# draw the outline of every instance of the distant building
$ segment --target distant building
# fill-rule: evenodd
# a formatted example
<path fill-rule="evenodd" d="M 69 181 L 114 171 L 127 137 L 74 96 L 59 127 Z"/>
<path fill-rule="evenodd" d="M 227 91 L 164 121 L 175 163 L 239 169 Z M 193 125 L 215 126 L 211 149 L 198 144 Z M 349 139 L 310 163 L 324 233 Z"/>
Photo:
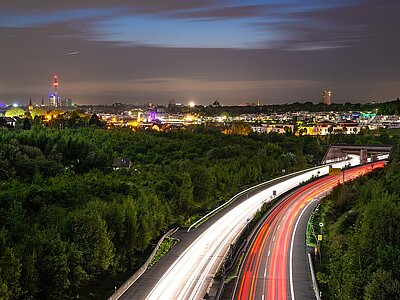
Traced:
<path fill-rule="evenodd" d="M 210 105 L 213 107 L 221 107 L 221 105 L 219 101 L 217 100 L 216 100 Z"/>
<path fill-rule="evenodd" d="M 49 106 L 52 107 L 56 107 L 60 105 L 58 105 L 59 103 L 59 96 L 58 98 L 55 94 L 51 94 L 49 97 Z"/>
<path fill-rule="evenodd" d="M 126 105 L 125 104 L 118 102 L 114 103 L 111 105 L 115 108 L 122 108 Z"/>
<path fill-rule="evenodd" d="M 16 124 L 16 120 L 14 118 L 10 117 L 3 117 L 5 118 L 1 118 L 0 123 L 0 124 L 4 124 L 6 126 L 10 128 L 14 128 Z"/>
<path fill-rule="evenodd" d="M 331 105 L 332 103 L 332 91 L 328 90 L 324 90 L 321 94 L 321 102 L 325 105 Z"/>
<path fill-rule="evenodd" d="M 169 108 L 177 106 L 176 105 L 176 100 L 174 99 L 170 99 L 168 102 L 168 106 Z"/>
<path fill-rule="evenodd" d="M 33 110 L 33 106 L 31 98 L 30 98 L 28 107 L 28 111 L 29 111 Z"/>
<path fill-rule="evenodd" d="M 68 98 L 63 98 L 65 99 L 61 99 L 60 102 L 60 106 L 63 107 L 71 107 L 72 105 L 72 99 Z"/>
<path fill-rule="evenodd" d="M 162 106 L 158 106 L 156 109 L 157 113 L 165 113 L 166 112 L 166 108 Z"/>
<path fill-rule="evenodd" d="M 112 165 L 113 170 L 126 169 L 130 169 L 132 165 L 132 163 L 130 159 L 129 159 L 117 158 L 119 159 L 115 159 Z"/>

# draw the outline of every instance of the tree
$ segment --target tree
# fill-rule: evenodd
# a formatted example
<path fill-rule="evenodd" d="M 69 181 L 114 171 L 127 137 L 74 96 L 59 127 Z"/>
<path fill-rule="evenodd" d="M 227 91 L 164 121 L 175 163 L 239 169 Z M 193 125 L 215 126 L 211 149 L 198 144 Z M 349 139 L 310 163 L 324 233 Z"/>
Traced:
<path fill-rule="evenodd" d="M 104 125 L 100 119 L 96 114 L 94 114 L 90 117 L 89 124 L 90 125 L 99 127 L 103 127 Z"/>
<path fill-rule="evenodd" d="M 373 274 L 371 282 L 366 286 L 364 298 L 366 300 L 375 300 L 400 299 L 400 283 L 398 279 L 394 278 L 390 272 L 380 269 Z"/>
<path fill-rule="evenodd" d="M 37 264 L 41 286 L 40 287 L 40 293 L 43 298 L 52 299 L 59 299 L 68 294 L 69 288 L 71 284 L 69 277 L 70 269 L 68 265 L 68 258 L 66 250 L 66 243 L 62 241 L 60 235 L 54 230 L 47 230 L 39 234 L 40 238 L 39 250 Z"/>
<path fill-rule="evenodd" d="M 251 126 L 248 125 L 248 124 L 241 122 L 236 122 L 223 132 L 227 134 L 248 135 L 251 131 Z"/>
<path fill-rule="evenodd" d="M 86 209 L 84 210 L 79 210 L 72 214 L 70 225 L 70 231 L 68 237 L 77 245 L 79 250 L 82 251 L 83 259 L 85 263 L 84 268 L 87 274 L 92 277 L 108 269 L 113 262 L 114 256 L 114 247 L 110 239 L 105 221 L 98 212 Z"/>
<path fill-rule="evenodd" d="M 24 118 L 22 129 L 25 130 L 30 130 L 31 128 L 31 122 L 29 118 Z"/>
<path fill-rule="evenodd" d="M 65 113 L 62 109 L 58 108 L 56 108 L 50 112 L 49 115 L 50 115 L 53 117 L 51 118 L 55 118 L 59 116 L 64 114 Z"/>
<path fill-rule="evenodd" d="M 22 292 L 20 281 L 22 265 L 20 261 L 16 256 L 13 249 L 9 247 L 6 247 L 0 258 L 0 299 L 16 299 L 21 296 Z"/>
<path fill-rule="evenodd" d="M 193 198 L 197 205 L 198 204 L 202 203 L 207 203 L 210 199 L 213 191 L 215 187 L 215 179 L 210 173 L 208 169 L 202 166 L 198 166 L 191 169 L 190 174 L 191 179 L 193 186 Z"/>
<path fill-rule="evenodd" d="M 30 111 L 30 113 L 32 117 L 32 119 L 35 119 L 35 117 L 41 117 L 46 115 L 47 114 L 46 110 L 45 110 L 42 108 L 34 108 L 34 109 Z"/>
<path fill-rule="evenodd" d="M 24 116 L 25 112 L 22 108 L 18 107 L 14 107 L 10 108 L 10 109 L 6 111 L 5 115 L 7 116 L 5 117 L 20 117 Z"/>
<path fill-rule="evenodd" d="M 83 259 L 83 254 L 81 250 L 79 250 L 77 245 L 73 243 L 67 243 L 66 248 L 68 259 L 69 264 L 68 265 L 70 270 L 69 275 L 70 288 L 71 294 L 77 293 L 81 287 L 89 281 L 89 276 L 84 269 L 85 262 Z"/>
<path fill-rule="evenodd" d="M 184 173 L 183 175 L 182 173 L 181 183 L 179 187 L 179 192 L 177 202 L 178 200 L 178 206 L 181 213 L 181 214 L 189 216 L 193 211 L 194 206 L 193 195 L 193 188 L 190 176 L 188 173 Z"/>

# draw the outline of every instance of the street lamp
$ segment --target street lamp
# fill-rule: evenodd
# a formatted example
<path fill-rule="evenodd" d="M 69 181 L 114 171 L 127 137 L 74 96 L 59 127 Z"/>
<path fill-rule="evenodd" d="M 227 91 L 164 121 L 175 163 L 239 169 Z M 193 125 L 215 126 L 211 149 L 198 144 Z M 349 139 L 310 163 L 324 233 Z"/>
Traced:
<path fill-rule="evenodd" d="M 319 256 L 320 260 L 321 263 L 322 261 L 322 257 L 320 243 L 322 240 L 322 227 L 325 225 L 321 222 L 319 223 L 320 229 L 320 235 L 318 235 L 317 243 L 318 247 Z"/>

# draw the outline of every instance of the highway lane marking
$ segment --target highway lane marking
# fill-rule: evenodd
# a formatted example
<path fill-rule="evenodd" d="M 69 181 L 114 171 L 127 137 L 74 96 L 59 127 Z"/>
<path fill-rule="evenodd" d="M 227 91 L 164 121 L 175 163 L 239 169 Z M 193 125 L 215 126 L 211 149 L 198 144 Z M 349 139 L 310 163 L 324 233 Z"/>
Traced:
<path fill-rule="evenodd" d="M 178 298 L 178 296 L 180 292 L 182 289 L 182 288 L 181 286 L 178 290 L 178 291 L 175 296 L 175 298 Z"/>
<path fill-rule="evenodd" d="M 185 259 L 186 260 L 181 259 L 180 258 L 181 262 L 181 263 L 185 262 L 189 262 Z M 170 289 L 171 287 L 171 285 L 170 285 L 166 287 L 166 289 Z M 320 168 L 324 170 L 324 172 L 325 174 L 325 169 L 324 168 L 326 167 L 322 168 Z M 191 246 L 193 247 L 194 246 L 192 242 Z M 306 174 L 308 174 L 307 172 Z M 346 174 L 348 174 L 347 172 Z M 254 205 L 253 203 L 252 205 Z"/>
<path fill-rule="evenodd" d="M 192 257 L 187 257 L 189 253 L 195 249 L 201 241 L 209 239 L 209 234 L 215 232 L 214 226 L 208 229 L 197 238 L 178 258 L 171 266 L 167 271 L 157 283 L 152 290 L 149 295 L 147 295 L 146 299 L 151 299 L 158 298 L 162 295 L 157 295 L 161 292 L 156 290 L 162 289 L 161 294 L 164 293 L 168 285 L 168 290 L 171 286 L 171 279 L 166 283 L 160 283 L 169 276 L 173 274 L 174 278 L 184 269 L 185 265 L 189 262 Z M 223 225 L 225 221 L 220 220 L 215 223 L 217 224 L 222 223 Z M 234 230 L 241 224 L 237 224 L 230 230 Z M 249 208 L 248 208 L 240 215 L 248 213 Z M 179 265 L 179 270 L 173 268 L 178 268 Z M 229 234 L 226 236 L 228 237 L 231 235 Z M 182 293 L 182 287 L 180 287 L 181 291 Z M 156 295 L 152 294 L 157 293 Z M 184 263 L 184 265 L 181 264 Z"/>
<path fill-rule="evenodd" d="M 292 235 L 290 250 L 290 286 L 291 296 L 292 300 L 295 300 L 294 292 L 293 273 L 293 254 L 294 240 L 298 225 L 301 218 L 303 214 L 307 209 L 310 204 L 314 202 L 308 202 L 308 203 L 304 208 L 300 214 L 296 222 Z"/>
<path fill-rule="evenodd" d="M 214 251 L 212 255 L 205 259 L 209 252 L 207 254 L 200 263 L 198 267 L 196 268 L 186 284 L 184 288 L 181 292 L 179 296 L 180 299 L 194 299 L 201 290 L 203 284 L 208 274 L 215 263 L 216 260 L 219 256 L 225 246 L 222 242 L 218 247 L 218 244 L 222 240 L 220 238 L 216 240 L 216 245 L 211 247 L 212 251 Z M 230 228 L 230 233 L 222 239 L 231 239 L 240 229 L 241 223 L 239 223 Z M 250 207 L 246 210 L 241 212 L 240 215 L 250 215 L 252 207 Z M 195 280 L 199 275 L 199 274 L 203 267 L 204 268 L 202 273 L 196 283 Z M 195 284 L 193 289 L 190 293 L 187 288 L 192 287 L 194 283 Z"/>
<path fill-rule="evenodd" d="M 203 258 L 195 269 L 191 276 L 185 285 L 183 290 L 178 297 L 181 299 L 194 299 L 200 291 L 210 271 L 220 254 L 227 245 L 222 242 L 226 239 L 231 240 L 233 236 L 237 235 L 237 232 L 240 231 L 241 223 L 239 223 L 234 226 L 230 228 L 230 232 L 224 237 L 216 239 L 214 243 L 210 249 L 205 254 Z M 239 216 L 245 216 L 250 214 L 251 207 L 239 214 Z M 192 287 L 192 291 L 188 290 Z"/>

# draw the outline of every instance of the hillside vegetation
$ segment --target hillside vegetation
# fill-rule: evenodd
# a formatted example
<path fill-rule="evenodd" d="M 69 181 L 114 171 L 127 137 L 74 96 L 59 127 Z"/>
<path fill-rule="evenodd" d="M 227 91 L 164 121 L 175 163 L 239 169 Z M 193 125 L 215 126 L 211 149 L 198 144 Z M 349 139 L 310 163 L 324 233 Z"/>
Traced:
<path fill-rule="evenodd" d="M 189 132 L 179 131 L 166 133 L 146 132 L 133 132 L 129 130 L 107 130 L 88 128 L 61 130 L 48 128 L 27 130 L 1 130 L 0 135 L 0 299 L 61 299 L 76 298 L 87 290 L 88 284 L 105 275 L 110 277 L 126 272 L 131 273 L 143 260 L 146 248 L 151 247 L 151 242 L 172 226 L 185 226 L 223 201 L 243 187 L 278 176 L 284 168 L 288 173 L 311 165 L 324 153 L 318 140 L 272 135 L 248 137 L 223 135 L 215 132 Z M 130 169 L 113 171 L 111 167 L 114 158 L 129 158 L 133 162 Z"/>
<path fill-rule="evenodd" d="M 187 226 L 243 188 L 281 175 L 283 170 L 287 173 L 312 166 L 321 159 L 328 142 L 367 143 L 389 143 L 397 138 L 396 134 L 384 132 L 374 133 L 366 132 L 359 136 L 332 136 L 325 138 L 287 136 L 274 134 L 241 136 L 237 135 L 224 135 L 200 126 L 192 132 L 181 131 L 161 132 L 142 131 L 134 132 L 127 129 L 108 130 L 91 128 L 60 129 L 35 127 L 29 130 L 0 130 L 0 299 L 67 299 L 87 297 L 92 292 L 91 298 L 104 298 L 106 282 L 111 292 L 114 288 L 114 279 L 121 274 L 130 274 L 142 263 L 155 240 L 170 228 L 177 226 Z M 130 169 L 113 171 L 111 167 L 115 158 L 128 158 L 133 162 Z"/>
<path fill-rule="evenodd" d="M 322 264 L 318 265 L 317 277 L 321 287 L 323 299 L 364 299 L 369 300 L 400 299 L 400 174 L 399 163 L 395 162 L 385 169 L 335 189 L 333 193 L 324 200 L 320 206 L 317 222 L 324 221 L 324 240 L 322 244 Z"/>

